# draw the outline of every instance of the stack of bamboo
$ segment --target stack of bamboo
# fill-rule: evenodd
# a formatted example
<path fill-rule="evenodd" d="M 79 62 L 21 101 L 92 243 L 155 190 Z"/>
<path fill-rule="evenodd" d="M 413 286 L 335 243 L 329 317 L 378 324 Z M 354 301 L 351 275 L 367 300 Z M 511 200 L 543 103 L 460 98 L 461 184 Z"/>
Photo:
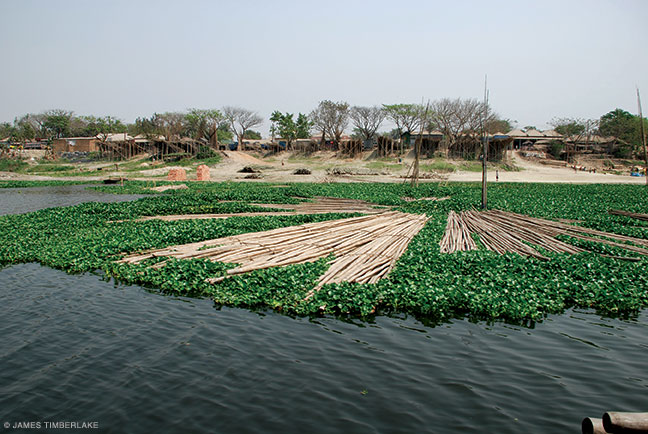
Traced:
<path fill-rule="evenodd" d="M 255 270 L 314 261 L 332 254 L 336 256 L 328 270 L 320 279 L 317 290 L 324 284 L 344 281 L 366 283 L 374 283 L 389 273 L 412 239 L 426 223 L 428 217 L 398 212 L 386 212 L 376 215 L 313 223 L 261 232 L 251 233 L 154 250 L 125 257 L 119 262 L 126 263 L 137 263 L 146 259 L 158 257 L 171 257 L 179 259 L 206 258 L 212 261 L 241 264 L 227 272 L 228 276 L 244 273 Z M 224 277 L 208 279 L 213 283 L 221 281 Z M 162 267 L 165 262 L 159 262 L 154 267 Z"/>
<path fill-rule="evenodd" d="M 462 217 L 453 211 L 450 211 L 444 236 L 440 243 L 441 253 L 451 253 L 457 251 L 467 251 L 476 249 L 476 245 L 470 234 L 467 225 L 463 224 Z"/>
<path fill-rule="evenodd" d="M 555 238 L 559 235 L 565 235 L 580 240 L 601 243 L 621 248 L 644 255 L 648 255 L 648 240 L 635 238 L 543 219 L 535 218 L 513 213 L 495 210 L 481 212 L 469 211 L 456 214 L 452 212 L 449 216 L 444 236 L 440 243 L 441 251 L 449 253 L 474 249 L 474 246 L 467 245 L 464 240 L 470 238 L 470 234 L 478 234 L 481 242 L 487 249 L 500 253 L 511 252 L 543 259 L 547 258 L 543 255 L 530 245 L 542 248 L 549 252 L 577 254 L 585 250 L 561 241 Z"/>
<path fill-rule="evenodd" d="M 633 213 L 631 212 L 619 210 L 609 210 L 608 213 L 612 215 L 615 215 L 624 216 L 641 220 L 646 221 L 648 221 L 648 214 Z"/>
<path fill-rule="evenodd" d="M 325 197 L 316 197 L 313 202 L 303 202 L 295 205 L 277 204 L 260 204 L 254 203 L 250 205 L 260 206 L 258 207 L 281 209 L 286 211 L 278 211 L 235 213 L 205 214 L 196 214 L 174 215 L 141 217 L 138 221 L 155 220 L 174 221 L 192 219 L 221 219 L 240 216 L 272 216 L 304 214 L 347 213 L 352 213 L 375 214 L 384 212 L 385 207 L 360 200 Z"/>

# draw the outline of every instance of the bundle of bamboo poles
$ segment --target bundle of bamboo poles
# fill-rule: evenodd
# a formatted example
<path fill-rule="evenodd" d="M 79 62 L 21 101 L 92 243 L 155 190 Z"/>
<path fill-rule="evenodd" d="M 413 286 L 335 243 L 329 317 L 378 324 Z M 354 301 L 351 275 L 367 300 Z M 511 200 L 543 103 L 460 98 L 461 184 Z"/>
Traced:
<path fill-rule="evenodd" d="M 467 251 L 476 249 L 476 245 L 470 234 L 467 226 L 463 222 L 460 216 L 453 211 L 450 211 L 444 236 L 440 243 L 441 253 L 451 253 L 457 251 Z"/>
<path fill-rule="evenodd" d="M 229 276 L 261 269 L 315 261 L 332 254 L 336 256 L 327 272 L 321 277 L 316 290 L 325 284 L 345 281 L 365 283 L 375 283 L 389 272 L 407 247 L 410 241 L 426 223 L 428 217 L 398 212 L 386 212 L 381 214 L 307 224 L 198 242 L 150 251 L 125 257 L 119 262 L 126 263 L 137 263 L 149 258 L 168 257 L 180 259 L 205 258 L 215 262 L 237 263 L 241 265 L 226 272 Z M 208 279 L 212 284 L 222 280 L 227 276 Z M 163 267 L 165 262 L 158 262 L 153 267 Z"/>
<path fill-rule="evenodd" d="M 496 210 L 479 212 L 475 211 L 468 211 L 458 214 L 451 212 L 449 216 L 444 236 L 440 243 L 441 252 L 451 253 L 457 251 L 473 250 L 475 245 L 469 245 L 463 240 L 470 238 L 471 234 L 477 234 L 482 244 L 489 250 L 501 253 L 511 252 L 543 259 L 548 259 L 530 245 L 540 247 L 550 252 L 575 254 L 585 251 L 580 248 L 561 241 L 555 238 L 559 235 L 565 235 L 580 240 L 601 243 L 621 248 L 644 255 L 648 255 L 648 240 L 635 238 L 544 219 L 535 218 L 518 214 Z"/>
<path fill-rule="evenodd" d="M 286 211 L 269 211 L 238 213 L 197 214 L 155 216 L 142 217 L 137 221 L 157 220 L 171 221 L 191 219 L 221 219 L 240 216 L 262 216 L 307 214 L 350 213 L 377 214 L 385 211 L 385 207 L 361 200 L 326 197 L 316 197 L 313 202 L 304 202 L 297 204 L 264 204 L 252 203 L 251 205 L 267 208 L 281 209 Z"/>
<path fill-rule="evenodd" d="M 648 433 L 648 413 L 618 412 L 605 412 L 601 419 L 588 417 L 583 420 L 581 425 L 583 434 L 622 434 L 631 433 L 635 434 L 640 433 Z"/>
<path fill-rule="evenodd" d="M 648 214 L 635 213 L 621 210 L 609 210 L 608 213 L 612 215 L 615 215 L 624 216 L 640 220 L 647 221 L 648 221 Z"/>

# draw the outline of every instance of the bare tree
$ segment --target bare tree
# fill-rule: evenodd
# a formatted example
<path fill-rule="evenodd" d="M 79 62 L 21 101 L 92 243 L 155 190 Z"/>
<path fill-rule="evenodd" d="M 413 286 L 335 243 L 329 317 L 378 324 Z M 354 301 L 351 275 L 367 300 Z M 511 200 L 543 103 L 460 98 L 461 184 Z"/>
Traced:
<path fill-rule="evenodd" d="M 227 106 L 223 108 L 223 115 L 230 125 L 231 128 L 237 138 L 239 149 L 243 149 L 243 139 L 246 132 L 251 129 L 262 124 L 264 119 L 257 114 L 257 113 L 243 108 Z"/>
<path fill-rule="evenodd" d="M 355 127 L 360 133 L 365 141 L 371 140 L 375 135 L 386 116 L 385 111 L 380 107 L 375 106 L 373 107 L 367 107 L 355 106 L 350 109 L 350 117 Z"/>
<path fill-rule="evenodd" d="M 166 112 L 161 114 L 155 113 L 151 119 L 153 124 L 157 130 L 162 132 L 168 142 L 169 141 L 180 140 L 186 125 L 184 114 L 179 112 Z"/>
<path fill-rule="evenodd" d="M 323 139 L 328 135 L 334 142 L 336 149 L 339 149 L 341 137 L 348 124 L 349 116 L 349 105 L 345 102 L 334 102 L 327 100 L 320 102 L 317 108 L 311 112 L 310 116 L 314 129 L 318 131 L 322 134 Z"/>
<path fill-rule="evenodd" d="M 465 157 L 466 155 L 466 145 L 474 141 L 473 135 L 481 131 L 483 125 L 497 118 L 496 114 L 490 110 L 486 111 L 486 105 L 482 102 L 475 99 L 451 99 L 445 98 L 432 103 L 430 115 L 430 129 L 439 129 L 444 135 L 444 139 L 449 149 L 453 149 L 458 153 Z M 485 113 L 488 113 L 488 119 L 484 119 Z"/>

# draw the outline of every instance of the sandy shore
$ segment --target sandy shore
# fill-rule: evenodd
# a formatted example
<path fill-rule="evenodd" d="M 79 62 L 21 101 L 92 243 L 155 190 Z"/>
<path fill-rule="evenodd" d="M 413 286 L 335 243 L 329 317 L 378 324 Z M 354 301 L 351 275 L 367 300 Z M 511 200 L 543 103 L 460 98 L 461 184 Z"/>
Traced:
<path fill-rule="evenodd" d="M 371 163 L 377 161 L 368 158 L 348 159 L 336 158 L 333 153 L 321 152 L 308 157 L 294 156 L 288 153 L 265 157 L 243 152 L 229 151 L 222 153 L 223 158 L 221 162 L 210 167 L 211 180 L 216 182 L 233 181 L 285 183 L 293 182 L 405 182 L 404 176 L 413 160 L 410 156 L 403 159 L 403 164 L 399 166 L 397 158 L 383 160 L 385 168 L 377 168 Z M 520 171 L 489 170 L 487 179 L 491 182 L 575 183 L 645 184 L 645 178 L 601 173 L 592 173 L 561 167 L 548 166 L 524 159 L 513 153 L 509 159 Z M 108 177 L 122 177 L 132 180 L 164 181 L 168 170 L 177 166 L 153 167 L 144 167 L 140 170 L 127 172 L 114 169 L 113 164 L 106 163 L 101 173 L 90 171 L 88 175 L 70 176 L 48 176 L 9 172 L 0 172 L 0 180 L 53 180 L 100 181 Z M 452 182 L 472 182 L 481 181 L 481 172 L 459 170 L 451 173 L 439 173 L 427 178 L 423 178 L 420 182 L 434 182 L 446 180 Z M 249 178 L 249 174 L 239 172 L 246 166 L 252 167 L 259 172 L 254 179 Z M 195 167 L 185 167 L 189 181 L 196 179 Z M 80 164 L 81 170 L 96 170 L 97 163 L 85 165 Z M 308 175 L 295 175 L 296 169 L 307 169 L 312 173 Z M 337 168 L 347 173 L 343 175 L 332 175 L 331 171 Z"/>

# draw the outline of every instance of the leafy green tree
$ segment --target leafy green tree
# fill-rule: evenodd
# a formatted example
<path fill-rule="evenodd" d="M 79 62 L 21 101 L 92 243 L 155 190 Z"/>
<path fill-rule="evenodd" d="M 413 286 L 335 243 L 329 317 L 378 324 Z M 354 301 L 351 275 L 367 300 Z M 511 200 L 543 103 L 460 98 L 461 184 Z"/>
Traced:
<path fill-rule="evenodd" d="M 279 134 L 280 138 L 284 139 L 287 143 L 287 148 L 290 149 L 293 141 L 297 138 L 297 126 L 293 119 L 293 114 L 289 113 L 284 114 L 278 111 L 274 111 L 271 116 L 270 119 L 272 123 L 275 127 L 275 132 Z"/>
<path fill-rule="evenodd" d="M 50 136 L 58 138 L 68 136 L 70 133 L 70 122 L 74 112 L 58 109 L 52 110 L 45 113 L 46 116 L 43 125 L 48 131 Z"/>
<path fill-rule="evenodd" d="M 75 136 L 92 137 L 110 133 L 124 133 L 128 130 L 127 125 L 123 124 L 122 121 L 117 118 L 110 116 L 101 117 L 89 116 L 82 116 L 77 118 L 73 118 L 71 124 L 71 134 Z"/>
<path fill-rule="evenodd" d="M 271 130 L 272 134 L 279 134 L 279 137 L 283 139 L 287 142 L 287 147 L 290 148 L 295 139 L 306 139 L 310 137 L 310 130 L 312 126 L 312 123 L 305 114 L 299 113 L 298 116 L 297 121 L 294 120 L 294 115 L 290 113 L 286 113 L 284 114 L 278 111 L 274 111 L 271 115 Z"/>
<path fill-rule="evenodd" d="M 0 140 L 4 140 L 6 138 L 10 137 L 13 133 L 14 128 L 10 123 L 6 122 L 2 123 L 0 123 Z"/>
<path fill-rule="evenodd" d="M 307 139 L 311 137 L 311 130 L 313 123 L 309 119 L 307 115 L 299 113 L 296 123 L 296 139 Z"/>
<path fill-rule="evenodd" d="M 641 122 L 638 116 L 632 114 L 624 110 L 618 108 L 602 116 L 601 115 L 599 128 L 600 134 L 606 136 L 613 136 L 626 142 L 633 148 L 638 147 L 642 145 L 641 128 Z M 648 131 L 648 120 L 644 119 L 644 129 Z"/>
<path fill-rule="evenodd" d="M 247 130 L 244 135 L 244 138 L 247 139 L 254 139 L 252 140 L 262 139 L 262 135 L 258 132 L 253 130 Z"/>
<path fill-rule="evenodd" d="M 555 131 L 562 135 L 567 136 L 581 136 L 585 132 L 586 126 L 583 122 L 573 119 L 562 119 L 556 120 L 553 125 Z"/>
<path fill-rule="evenodd" d="M 492 118 L 492 119 L 487 120 L 485 124 L 485 131 L 491 134 L 500 132 L 503 133 L 507 133 L 513 129 L 511 121 L 507 119 Z"/>
<path fill-rule="evenodd" d="M 197 140 L 203 138 L 212 143 L 216 141 L 218 133 L 217 131 L 220 124 L 224 119 L 223 115 L 218 109 L 190 109 L 188 113 L 185 116 L 185 128 L 184 135 L 191 137 Z"/>
<path fill-rule="evenodd" d="M 216 131 L 218 142 L 229 142 L 233 140 L 233 134 L 229 127 L 229 125 L 226 121 L 222 121 L 224 122 L 219 123 L 218 127 Z"/>

